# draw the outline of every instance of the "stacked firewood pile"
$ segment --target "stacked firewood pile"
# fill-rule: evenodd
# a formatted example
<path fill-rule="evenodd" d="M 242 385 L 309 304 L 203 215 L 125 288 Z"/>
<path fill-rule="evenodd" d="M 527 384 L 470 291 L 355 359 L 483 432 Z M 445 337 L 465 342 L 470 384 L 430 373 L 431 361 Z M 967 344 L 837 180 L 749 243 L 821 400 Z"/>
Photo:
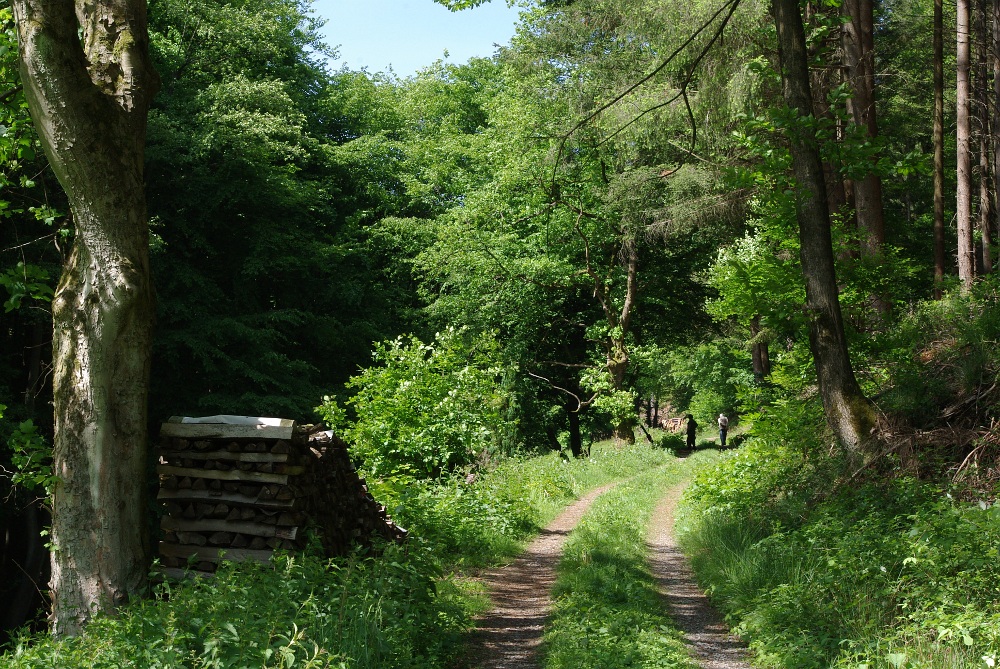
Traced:
<path fill-rule="evenodd" d="M 213 573 L 220 559 L 267 561 L 276 549 L 296 551 L 305 547 L 307 529 L 315 530 L 328 556 L 344 554 L 356 543 L 369 544 L 376 536 L 388 540 L 402 540 L 407 533 L 387 519 L 385 509 L 374 500 L 349 459 L 345 443 L 328 433 L 311 433 L 311 426 L 298 427 L 290 420 L 219 416 L 201 419 L 172 418 L 161 426 L 158 471 L 160 478 L 159 500 L 162 505 L 160 556 L 167 575 L 180 576 L 186 566 L 203 573 Z"/>

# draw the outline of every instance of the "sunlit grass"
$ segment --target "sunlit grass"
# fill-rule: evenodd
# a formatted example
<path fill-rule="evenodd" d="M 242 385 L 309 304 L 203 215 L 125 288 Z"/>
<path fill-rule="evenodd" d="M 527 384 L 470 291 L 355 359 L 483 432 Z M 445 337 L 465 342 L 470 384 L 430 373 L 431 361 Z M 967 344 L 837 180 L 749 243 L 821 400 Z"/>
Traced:
<path fill-rule="evenodd" d="M 1000 549 L 1000 507 L 959 502 L 932 485 L 906 477 L 828 488 L 809 478 L 795 479 L 794 455 L 778 450 L 752 450 L 738 458 L 730 458 L 718 469 L 704 473 L 683 508 L 681 541 L 704 588 L 755 652 L 758 666 L 793 669 L 987 669 L 1000 663 L 1000 572 L 991 561 Z"/>
<path fill-rule="evenodd" d="M 673 625 L 647 566 L 648 549 L 646 541 L 647 527 L 653 509 L 669 488 L 684 480 L 696 466 L 714 458 L 714 453 L 698 453 L 685 460 L 643 473 L 601 496 L 567 540 L 554 593 L 555 601 L 553 617 L 545 638 L 545 669 L 598 669 L 620 667 L 693 667 L 679 633 Z"/>

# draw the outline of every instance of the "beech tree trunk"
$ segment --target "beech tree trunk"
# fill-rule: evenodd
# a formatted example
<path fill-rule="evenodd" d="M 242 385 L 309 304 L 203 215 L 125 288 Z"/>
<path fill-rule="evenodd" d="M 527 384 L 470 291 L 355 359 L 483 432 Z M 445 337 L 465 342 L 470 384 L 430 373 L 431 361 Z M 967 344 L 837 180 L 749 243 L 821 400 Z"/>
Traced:
<path fill-rule="evenodd" d="M 971 211 L 971 191 L 972 181 L 970 136 L 971 132 L 969 111 L 970 103 L 970 11 L 969 0 L 957 0 L 957 45 L 956 58 L 957 66 L 956 111 L 957 173 L 956 200 L 956 210 L 958 245 L 957 254 L 959 276 L 964 291 L 970 290 L 975 279 L 975 251 Z"/>
<path fill-rule="evenodd" d="M 828 423 L 841 445 L 856 455 L 863 455 L 872 441 L 871 433 L 875 423 L 874 410 L 858 385 L 851 366 L 838 296 L 828 206 L 819 149 L 807 126 L 789 129 L 794 174 L 797 186 L 796 213 L 799 226 L 801 263 L 806 285 L 806 306 L 809 318 L 810 342 L 816 368 L 820 394 Z M 784 101 L 803 118 L 811 114 L 811 101 L 804 29 L 797 0 L 772 0 L 772 10 L 777 27 Z"/>
<path fill-rule="evenodd" d="M 112 610 L 145 587 L 149 555 L 144 497 L 147 465 L 147 405 L 153 301 L 148 258 L 148 231 L 143 183 L 143 156 L 147 111 L 158 82 L 149 59 L 146 11 L 144 0 L 65 1 L 14 0 L 13 9 L 19 32 L 20 70 L 30 110 L 48 160 L 68 196 L 75 225 L 74 245 L 53 299 L 54 471 L 60 479 L 53 498 L 52 539 L 57 549 L 52 552 L 53 631 L 58 635 L 75 634 L 96 611 Z"/>
<path fill-rule="evenodd" d="M 933 182 L 934 230 L 934 297 L 939 300 L 942 296 L 942 287 L 946 264 L 944 208 L 944 87 L 943 62 L 943 0 L 934 0 L 933 33 L 933 61 L 934 101 L 933 124 L 934 168 Z"/>

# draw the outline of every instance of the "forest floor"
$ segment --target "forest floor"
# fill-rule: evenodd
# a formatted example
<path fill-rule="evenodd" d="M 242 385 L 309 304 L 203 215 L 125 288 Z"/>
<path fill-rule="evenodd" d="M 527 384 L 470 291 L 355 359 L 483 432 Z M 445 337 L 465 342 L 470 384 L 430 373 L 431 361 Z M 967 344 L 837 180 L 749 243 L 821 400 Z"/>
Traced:
<path fill-rule="evenodd" d="M 540 669 L 541 663 L 539 653 L 546 621 L 551 609 L 551 594 L 564 541 L 596 499 L 616 484 L 610 484 L 592 491 L 565 509 L 513 563 L 485 573 L 482 578 L 489 590 L 495 608 L 479 618 L 463 662 L 466 669 Z M 703 669 L 750 669 L 747 650 L 734 638 L 697 585 L 686 558 L 677 546 L 673 534 L 675 508 L 685 485 L 681 485 L 670 490 L 654 511 L 648 534 L 651 570 L 658 583 L 660 591 L 688 645 L 692 656 Z"/>

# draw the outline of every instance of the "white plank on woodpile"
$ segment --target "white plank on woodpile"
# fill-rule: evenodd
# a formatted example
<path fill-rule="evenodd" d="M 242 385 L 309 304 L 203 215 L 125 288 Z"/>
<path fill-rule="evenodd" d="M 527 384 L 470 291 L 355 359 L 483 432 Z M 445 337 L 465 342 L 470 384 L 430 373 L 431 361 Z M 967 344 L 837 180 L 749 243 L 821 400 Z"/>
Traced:
<path fill-rule="evenodd" d="M 291 439 L 294 432 L 294 424 L 287 426 L 250 425 L 235 425 L 219 423 L 185 423 L 168 421 L 161 425 L 160 436 L 196 439 L 223 438 L 238 439 Z"/>

